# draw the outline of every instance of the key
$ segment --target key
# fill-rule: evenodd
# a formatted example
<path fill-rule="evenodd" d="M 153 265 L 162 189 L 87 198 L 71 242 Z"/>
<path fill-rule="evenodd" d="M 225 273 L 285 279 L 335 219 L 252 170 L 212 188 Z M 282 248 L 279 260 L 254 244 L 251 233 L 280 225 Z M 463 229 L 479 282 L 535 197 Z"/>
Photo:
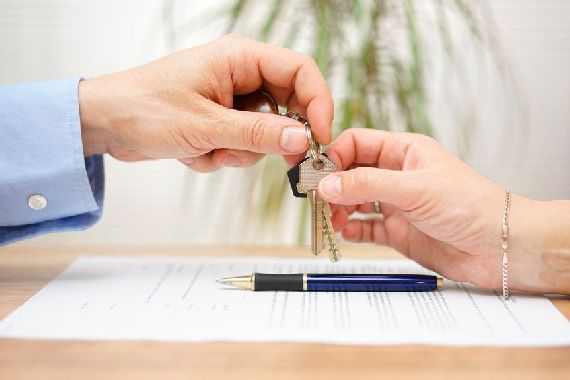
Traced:
<path fill-rule="evenodd" d="M 310 222 L 311 224 L 311 251 L 314 255 L 318 255 L 324 249 L 323 220 L 321 216 L 322 212 L 322 201 L 315 188 L 308 191 L 300 185 L 300 173 L 301 167 L 307 160 L 311 160 L 311 157 L 307 157 L 292 167 L 287 173 L 292 191 L 295 197 L 304 197 L 308 198 L 311 212 Z"/>
<path fill-rule="evenodd" d="M 337 167 L 335 163 L 328 158 L 325 154 L 319 153 L 318 157 L 321 163 L 320 168 L 316 169 L 314 162 L 315 160 L 311 157 L 306 158 L 297 164 L 299 172 L 299 180 L 297 185 L 297 189 L 299 192 L 306 193 L 310 190 L 317 189 L 318 184 L 324 177 L 337 171 Z"/>
<path fill-rule="evenodd" d="M 311 208 L 311 250 L 314 255 L 319 255 L 324 247 L 323 224 L 322 211 L 323 213 L 323 204 L 322 200 L 318 195 L 316 189 L 312 189 L 307 192 L 307 197 L 309 201 Z"/>
<path fill-rule="evenodd" d="M 327 201 L 323 201 L 324 233 L 328 244 L 329 250 L 329 258 L 331 262 L 338 262 L 342 257 L 341 253 L 339 249 L 338 244 L 335 233 L 332 223 L 332 212 L 329 204 Z"/>
<path fill-rule="evenodd" d="M 305 161 L 309 159 L 309 157 L 305 157 L 302 161 L 299 162 L 288 170 L 287 174 L 291 188 L 292 192 L 295 197 L 306 198 L 307 196 L 306 192 L 300 192 L 298 188 L 299 179 L 300 173 L 300 165 Z"/>
<path fill-rule="evenodd" d="M 320 207 L 321 213 L 321 217 L 317 219 L 318 221 L 319 233 L 318 233 L 320 240 L 320 251 L 324 250 L 326 246 L 325 241 L 325 237 L 324 232 L 325 232 L 324 228 L 325 228 L 324 224 L 324 220 L 322 212 L 323 212 L 324 206 L 325 201 L 321 198 L 319 196 L 318 198 L 321 203 L 319 207 Z"/>
<path fill-rule="evenodd" d="M 306 193 L 311 205 L 311 249 L 314 255 L 318 255 L 323 249 L 325 245 L 325 237 L 324 233 L 325 221 L 324 208 L 327 203 L 318 195 L 317 188 L 319 181 L 327 175 L 337 171 L 336 165 L 326 155 L 319 153 L 318 157 L 320 164 L 311 156 L 297 164 L 299 175 L 299 182 L 296 189 L 301 193 Z M 333 226 L 331 221 L 330 226 Z"/>

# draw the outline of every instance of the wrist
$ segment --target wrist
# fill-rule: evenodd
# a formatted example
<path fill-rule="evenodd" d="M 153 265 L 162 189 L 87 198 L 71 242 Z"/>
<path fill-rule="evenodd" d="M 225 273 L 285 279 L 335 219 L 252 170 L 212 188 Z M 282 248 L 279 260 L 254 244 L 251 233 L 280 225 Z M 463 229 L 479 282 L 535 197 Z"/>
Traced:
<path fill-rule="evenodd" d="M 104 154 L 109 152 L 109 148 L 112 144 L 113 138 L 112 129 L 107 114 L 110 109 L 106 103 L 106 96 L 101 90 L 96 82 L 97 80 L 92 79 L 90 80 L 83 80 L 79 82 L 79 108 L 82 140 L 84 156 L 86 157 L 98 154 Z"/>

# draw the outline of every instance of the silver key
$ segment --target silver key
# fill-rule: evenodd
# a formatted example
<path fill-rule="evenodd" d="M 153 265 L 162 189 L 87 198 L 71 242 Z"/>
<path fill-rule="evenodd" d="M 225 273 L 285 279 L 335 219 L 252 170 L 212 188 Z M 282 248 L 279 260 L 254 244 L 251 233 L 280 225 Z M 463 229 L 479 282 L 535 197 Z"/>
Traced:
<path fill-rule="evenodd" d="M 337 168 L 335 163 L 331 161 L 328 157 L 321 153 L 319 156 L 321 163 L 319 170 L 313 165 L 314 159 L 311 157 L 307 159 L 299 164 L 299 182 L 297 186 L 299 192 L 308 193 L 309 190 L 316 190 L 321 179 L 328 175 L 336 172 Z"/>
<path fill-rule="evenodd" d="M 332 262 L 338 261 L 340 255 L 332 227 L 330 207 L 318 194 L 317 187 L 321 179 L 327 175 L 337 171 L 336 164 L 329 159 L 324 155 L 319 153 L 320 165 L 311 157 L 303 162 L 299 166 L 299 182 L 297 187 L 299 192 L 306 193 L 311 204 L 311 244 L 312 252 L 316 255 L 321 252 L 325 245 L 326 240 L 329 246 L 329 256 Z M 328 225 L 326 223 L 328 217 Z"/>
<path fill-rule="evenodd" d="M 312 189 L 307 192 L 307 197 L 309 201 L 311 208 L 311 250 L 314 255 L 319 255 L 324 247 L 323 224 L 323 218 L 321 217 L 323 210 L 322 211 L 323 204 L 322 200 L 318 195 L 316 189 Z"/>
<path fill-rule="evenodd" d="M 329 258 L 331 262 L 335 262 L 339 261 L 342 257 L 339 249 L 338 244 L 335 233 L 332 223 L 332 212 L 329 204 L 327 201 L 323 201 L 323 209 L 324 229 L 324 233 L 328 244 L 329 250 Z"/>

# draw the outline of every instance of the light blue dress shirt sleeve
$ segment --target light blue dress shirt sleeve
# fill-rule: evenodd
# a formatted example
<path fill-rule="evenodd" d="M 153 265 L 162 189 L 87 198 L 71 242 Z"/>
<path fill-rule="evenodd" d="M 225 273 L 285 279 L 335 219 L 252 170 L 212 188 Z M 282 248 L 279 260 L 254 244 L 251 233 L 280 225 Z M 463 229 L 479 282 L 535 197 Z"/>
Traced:
<path fill-rule="evenodd" d="M 76 230 L 82 230 L 96 223 L 101 215 L 104 187 L 103 156 L 83 157 L 79 112 L 78 88 L 79 78 L 0 86 L 0 245 L 49 232 Z M 29 197 L 36 194 L 48 201 L 44 209 L 35 209 L 29 206 Z"/>

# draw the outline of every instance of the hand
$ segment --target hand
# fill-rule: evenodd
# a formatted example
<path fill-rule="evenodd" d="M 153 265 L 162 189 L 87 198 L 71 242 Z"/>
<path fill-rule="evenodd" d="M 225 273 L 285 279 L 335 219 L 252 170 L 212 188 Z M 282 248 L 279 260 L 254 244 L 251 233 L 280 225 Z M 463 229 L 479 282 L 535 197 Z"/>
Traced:
<path fill-rule="evenodd" d="M 318 190 L 322 197 L 333 204 L 333 223 L 336 230 L 342 230 L 343 237 L 349 241 L 374 243 L 392 246 L 406 256 L 452 280 L 470 282 L 482 287 L 500 289 L 502 281 L 500 242 L 505 195 L 505 190 L 476 172 L 460 160 L 446 151 L 434 140 L 423 135 L 359 129 L 352 129 L 343 133 L 327 150 L 328 155 L 344 171 L 326 177 L 320 182 Z M 570 282 L 569 259 L 569 202 L 538 202 L 513 194 L 509 219 L 509 288 L 542 292 L 570 292 Z M 355 212 L 372 213 L 374 201 L 380 201 L 382 216 L 378 218 L 348 219 Z M 545 241 L 549 241 L 550 247 L 545 246 Z"/>
<path fill-rule="evenodd" d="M 261 87 L 274 96 L 278 103 L 309 117 L 315 138 L 322 143 L 328 143 L 331 136 L 330 128 L 333 116 L 333 102 L 326 83 L 313 59 L 307 56 L 287 49 L 258 42 L 236 35 L 228 35 L 208 44 L 176 53 L 148 64 L 122 72 L 80 82 L 79 90 L 81 125 L 85 156 L 107 152 L 121 160 L 130 161 L 161 158 L 175 158 L 198 171 L 210 171 L 222 166 L 246 166 L 254 164 L 267 152 L 287 155 L 290 162 L 300 159 L 307 148 L 305 131 L 301 124 L 287 117 L 268 114 L 232 110 L 233 96 L 250 93 Z"/>

